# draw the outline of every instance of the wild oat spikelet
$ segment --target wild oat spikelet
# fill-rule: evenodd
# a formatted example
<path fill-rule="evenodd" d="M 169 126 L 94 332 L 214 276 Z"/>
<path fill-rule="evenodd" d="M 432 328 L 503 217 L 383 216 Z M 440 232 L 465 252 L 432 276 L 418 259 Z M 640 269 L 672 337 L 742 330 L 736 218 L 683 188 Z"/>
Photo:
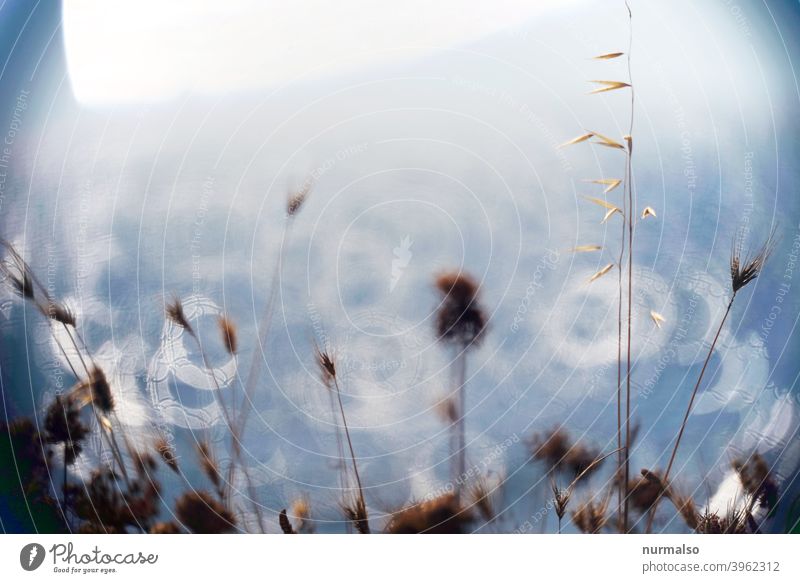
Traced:
<path fill-rule="evenodd" d="M 748 253 L 746 256 L 742 257 L 742 245 L 741 236 L 736 237 L 734 240 L 731 253 L 730 265 L 731 283 L 734 294 L 757 278 L 775 247 L 774 228 L 767 239 L 757 251 Z"/>
<path fill-rule="evenodd" d="M 310 180 L 307 180 L 298 190 L 291 193 L 290 194 L 287 200 L 287 215 L 291 217 L 295 216 L 299 211 L 310 193 L 314 183 Z"/>
<path fill-rule="evenodd" d="M 200 491 L 194 491 L 183 494 L 176 503 L 175 512 L 178 520 L 192 532 L 200 534 L 216 534 L 229 532 L 235 528 L 236 524 L 234 516 L 225 508 L 223 504 L 206 492 Z"/>
<path fill-rule="evenodd" d="M 317 363 L 320 369 L 320 370 L 324 384 L 329 388 L 333 385 L 336 378 L 336 372 L 335 363 L 332 357 L 328 352 L 317 349 L 316 351 L 317 359 Z"/>
<path fill-rule="evenodd" d="M 225 316 L 220 316 L 218 319 L 218 323 L 224 344 L 228 353 L 231 355 L 235 355 L 238 347 L 237 333 L 235 325 L 230 319 Z"/>
<path fill-rule="evenodd" d="M 181 473 L 180 472 L 178 461 L 175 450 L 167 441 L 164 437 L 160 437 L 154 442 L 154 447 L 162 460 L 171 470 L 177 474 Z"/>
<path fill-rule="evenodd" d="M 436 329 L 440 339 L 466 346 L 480 341 L 481 334 L 484 332 L 487 322 L 486 316 L 477 299 L 479 289 L 477 284 L 468 274 L 452 271 L 440 274 L 435 281 L 435 286 L 443 298 L 437 313 Z"/>
<path fill-rule="evenodd" d="M 168 318 L 176 325 L 184 329 L 193 336 L 195 335 L 194 331 L 185 314 L 181 300 L 177 297 L 175 297 L 166 305 L 166 313 Z"/>
<path fill-rule="evenodd" d="M 551 487 L 554 497 L 554 505 L 555 511 L 560 521 L 565 516 L 571 495 L 571 488 L 561 488 L 557 486 L 555 480 L 551 480 Z"/>

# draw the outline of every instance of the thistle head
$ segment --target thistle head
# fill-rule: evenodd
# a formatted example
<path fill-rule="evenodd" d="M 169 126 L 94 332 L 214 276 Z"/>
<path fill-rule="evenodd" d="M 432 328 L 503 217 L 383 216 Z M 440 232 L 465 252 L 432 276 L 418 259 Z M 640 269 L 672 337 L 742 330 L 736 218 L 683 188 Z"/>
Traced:
<path fill-rule="evenodd" d="M 435 280 L 435 286 L 442 298 L 437 314 L 436 329 L 439 338 L 465 347 L 480 341 L 480 337 L 487 324 L 487 317 L 478 301 L 478 295 L 479 287 L 472 277 L 464 273 L 452 271 L 440 274 Z"/>

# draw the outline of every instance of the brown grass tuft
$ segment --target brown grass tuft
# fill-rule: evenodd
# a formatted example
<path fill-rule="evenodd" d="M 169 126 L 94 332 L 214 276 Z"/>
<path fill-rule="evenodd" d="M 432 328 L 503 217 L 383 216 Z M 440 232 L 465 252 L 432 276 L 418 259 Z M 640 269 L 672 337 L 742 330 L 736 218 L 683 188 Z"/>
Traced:
<path fill-rule="evenodd" d="M 395 534 L 461 534 L 469 531 L 468 526 L 472 519 L 471 513 L 459 505 L 455 494 L 450 493 L 431 500 L 409 506 L 395 513 L 386 527 L 385 532 Z"/>
<path fill-rule="evenodd" d="M 581 504 L 572 514 L 572 519 L 577 528 L 586 534 L 595 534 L 600 533 L 605 526 L 608 520 L 607 514 L 610 498 L 606 497 L 599 503 L 591 499 Z"/>
<path fill-rule="evenodd" d="M 223 342 L 228 353 L 233 356 L 237 353 L 238 343 L 236 326 L 230 319 L 225 316 L 220 316 L 218 319 L 218 326 L 219 326 Z"/>
<path fill-rule="evenodd" d="M 236 527 L 235 517 L 225 508 L 223 504 L 206 492 L 200 491 L 184 493 L 176 503 L 175 512 L 179 521 L 193 533 L 204 534 L 217 534 L 230 532 Z"/>
<path fill-rule="evenodd" d="M 594 463 L 598 458 L 598 453 L 590 448 L 579 443 L 573 443 L 565 430 L 555 429 L 545 434 L 535 434 L 529 443 L 532 455 L 535 459 L 545 462 L 548 466 L 550 472 L 562 471 L 577 476 L 586 471 L 587 476 L 599 468 L 600 463 Z"/>
<path fill-rule="evenodd" d="M 178 297 L 174 297 L 166 306 L 166 313 L 168 318 L 176 325 L 184 329 L 193 336 L 195 335 L 194 330 L 187 318 L 181 301 Z"/>

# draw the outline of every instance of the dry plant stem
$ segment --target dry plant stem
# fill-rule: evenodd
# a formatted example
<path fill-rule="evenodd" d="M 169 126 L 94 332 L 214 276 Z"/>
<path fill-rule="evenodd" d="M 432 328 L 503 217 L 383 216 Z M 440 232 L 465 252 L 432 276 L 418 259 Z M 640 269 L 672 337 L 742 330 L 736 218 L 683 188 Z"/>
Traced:
<path fill-rule="evenodd" d="M 456 502 L 460 504 L 462 495 L 462 485 L 466 472 L 466 444 L 465 431 L 466 397 L 465 385 L 466 379 L 466 346 L 459 346 L 454 367 L 454 377 L 458 398 L 459 408 L 457 426 L 457 449 L 455 485 Z"/>
<path fill-rule="evenodd" d="M 346 440 L 348 444 L 357 485 L 359 497 L 363 509 L 366 509 L 364 494 L 353 446 L 346 420 L 338 379 L 334 376 L 333 378 L 334 386 L 341 414 L 345 432 Z M 366 523 L 365 527 L 369 533 L 368 523 Z"/>
<path fill-rule="evenodd" d="M 197 344 L 205 367 L 214 382 L 214 394 L 230 432 L 231 436 L 232 457 L 228 470 L 228 478 L 223 486 L 225 497 L 229 501 L 235 465 L 238 462 L 247 483 L 249 500 L 256 516 L 260 531 L 263 535 L 263 518 L 260 507 L 255 499 L 255 491 L 250 474 L 246 466 L 242 461 L 240 440 L 233 421 L 228 411 L 221 393 L 221 389 L 198 336 L 191 332 Z"/>
<path fill-rule="evenodd" d="M 722 330 L 731 310 L 736 295 L 736 291 L 732 295 L 722 319 L 719 325 L 693 390 L 682 422 L 662 481 L 669 487 L 669 478 L 683 434 L 685 430 L 694 402 L 708 365 Z M 655 512 L 662 496 L 659 496 L 655 501 L 652 507 L 650 515 L 647 522 L 645 532 L 650 533 L 652 529 Z"/>
<path fill-rule="evenodd" d="M 337 419 L 338 415 L 336 409 L 337 407 L 335 398 L 332 391 L 328 391 L 332 418 L 335 422 L 335 432 L 337 445 L 338 459 L 338 470 L 340 487 L 344 492 L 346 485 L 346 476 L 345 474 L 346 468 L 344 447 L 341 434 L 341 430 Z"/>
<path fill-rule="evenodd" d="M 630 416 L 631 382 L 631 348 L 632 308 L 633 266 L 634 238 L 634 220 L 635 210 L 632 177 L 632 160 L 633 140 L 631 136 L 627 142 L 627 173 L 626 177 L 628 214 L 628 285 L 627 308 L 627 364 L 625 409 L 626 407 L 625 424 L 625 461 L 624 484 L 625 492 L 623 510 L 623 533 L 628 531 L 629 498 L 630 454 L 631 437 Z M 633 34 L 632 23 L 632 14 L 629 6 L 626 1 L 629 18 L 629 46 L 627 54 L 627 61 L 630 92 L 630 122 L 628 135 L 633 136 L 635 94 L 631 66 L 631 55 Z"/>
<path fill-rule="evenodd" d="M 271 325 L 278 288 L 278 281 L 283 261 L 284 251 L 290 236 L 293 218 L 290 214 L 286 220 L 281 238 L 281 247 L 273 269 L 268 300 L 258 326 L 258 337 L 260 350 L 256 351 L 252 358 L 245 384 L 245 401 L 242 405 L 240 417 L 237 423 L 237 434 L 242 435 L 244 431 L 255 390 L 255 388 L 262 371 L 262 352 L 267 343 L 267 338 Z"/>
<path fill-rule="evenodd" d="M 625 252 L 626 232 L 626 227 L 624 219 L 621 224 L 620 252 L 618 262 L 618 340 L 617 363 L 617 463 L 616 478 L 618 482 L 618 514 L 617 519 L 619 532 L 623 532 L 623 506 L 626 492 L 622 480 L 624 461 L 624 453 L 622 435 L 622 379 L 623 313 L 623 278 L 622 269 Z M 628 210 L 624 210 L 623 218 L 629 214 Z"/>

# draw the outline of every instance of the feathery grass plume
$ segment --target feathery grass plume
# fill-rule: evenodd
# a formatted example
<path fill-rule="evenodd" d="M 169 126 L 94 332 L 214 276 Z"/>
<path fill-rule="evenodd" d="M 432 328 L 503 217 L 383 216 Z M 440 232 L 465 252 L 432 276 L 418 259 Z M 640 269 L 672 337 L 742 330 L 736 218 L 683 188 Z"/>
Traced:
<path fill-rule="evenodd" d="M 723 328 L 730 313 L 738 291 L 758 277 L 775 246 L 775 232 L 773 228 L 766 240 L 758 250 L 749 254 L 743 259 L 741 255 L 741 243 L 740 236 L 734 239 L 730 262 L 730 269 L 732 293 L 708 351 L 689 400 L 686 411 L 678 431 L 677 435 L 664 476 L 664 482 L 669 484 L 670 474 L 696 398 L 710 360 L 713 354 Z M 652 512 L 646 526 L 646 532 L 650 532 L 655 512 Z"/>
<path fill-rule="evenodd" d="M 234 323 L 230 319 L 225 316 L 220 316 L 217 321 L 220 329 L 221 336 L 227 352 L 232 356 L 237 353 L 238 343 L 236 327 Z"/>
<path fill-rule="evenodd" d="M 574 477 L 582 474 L 589 475 L 598 469 L 602 460 L 598 461 L 598 452 L 577 442 L 573 443 L 566 431 L 556 428 L 548 433 L 542 434 L 534 434 L 529 443 L 531 454 L 534 458 L 543 462 L 548 466 L 548 473 L 563 472 L 570 474 Z"/>
<path fill-rule="evenodd" d="M 169 521 L 167 522 L 159 522 L 154 524 L 150 529 L 150 534 L 178 534 L 181 532 L 179 526 L 173 522 Z"/>
<path fill-rule="evenodd" d="M 470 485 L 469 492 L 469 500 L 470 508 L 474 508 L 487 524 L 493 521 L 495 517 L 495 511 L 492 496 L 493 491 L 487 480 L 484 476 L 480 476 Z"/>
<path fill-rule="evenodd" d="M 562 520 L 566 513 L 571 495 L 571 488 L 561 488 L 557 486 L 555 479 L 551 479 L 551 488 L 554 498 L 554 506 L 556 514 L 558 518 L 558 533 L 561 533 Z"/>
<path fill-rule="evenodd" d="M 737 236 L 734 240 L 732 247 L 730 263 L 731 286 L 734 294 L 736 293 L 749 283 L 757 278 L 775 248 L 775 230 L 773 229 L 765 242 L 756 251 L 752 251 L 743 256 L 742 253 L 742 236 Z"/>
<path fill-rule="evenodd" d="M 197 443 L 197 451 L 201 466 L 203 472 L 212 484 L 220 498 L 224 498 L 224 489 L 218 465 L 216 460 L 207 442 L 201 441 Z"/>
<path fill-rule="evenodd" d="M 750 497 L 750 501 L 748 505 L 748 513 L 752 513 L 756 503 L 770 510 L 775 507 L 778 499 L 778 487 L 768 464 L 759 453 L 755 453 L 745 459 L 737 459 L 732 464 L 740 479 L 744 489 Z"/>
<path fill-rule="evenodd" d="M 349 431 L 337 376 L 335 362 L 332 356 L 326 351 L 316 348 L 316 358 L 321 374 L 322 380 L 326 387 L 334 392 L 336 396 L 348 446 L 351 457 L 352 466 L 357 488 L 357 494 L 353 500 L 348 500 L 343 503 L 342 507 L 346 515 L 360 533 L 369 533 L 369 526 L 366 506 L 361 479 L 351 437 Z"/>
<path fill-rule="evenodd" d="M 322 380 L 326 387 L 332 388 L 336 380 L 336 369 L 334 359 L 327 351 L 316 349 L 317 364 L 320 370 Z"/>
<path fill-rule="evenodd" d="M 595 534 L 600 533 L 607 523 L 608 519 L 607 513 L 610 500 L 610 496 L 605 496 L 602 501 L 598 502 L 591 498 L 581 504 L 572 513 L 572 520 L 578 529 L 585 534 Z"/>
<path fill-rule="evenodd" d="M 191 336 L 195 336 L 195 332 L 185 314 L 182 302 L 177 296 L 174 296 L 171 301 L 167 303 L 166 310 L 166 314 L 169 320 L 171 320 L 174 324 L 187 331 Z"/>
<path fill-rule="evenodd" d="M 162 460 L 164 464 L 168 466 L 171 470 L 177 474 L 180 474 L 180 470 L 176 453 L 174 448 L 162 435 L 154 441 L 154 447 L 159 456 Z"/>
<path fill-rule="evenodd" d="M 311 191 L 314 184 L 312 180 L 307 179 L 303 185 L 296 191 L 290 193 L 287 199 L 287 214 L 289 217 L 293 217 L 299 212 Z"/>
<path fill-rule="evenodd" d="M 454 271 L 440 273 L 435 280 L 435 286 L 443 298 L 437 313 L 437 331 L 440 339 L 465 346 L 479 342 L 480 337 L 486 326 L 486 316 L 478 301 L 478 285 L 472 277 L 466 274 Z"/>
<path fill-rule="evenodd" d="M 449 493 L 430 500 L 411 505 L 393 514 L 385 529 L 386 533 L 397 534 L 460 534 L 469 532 L 469 526 L 473 518 L 472 514 L 469 509 L 462 508 L 454 493 Z"/>
<path fill-rule="evenodd" d="M 279 524 L 284 535 L 285 534 L 297 534 L 288 518 L 286 509 L 282 509 L 279 515 Z"/>
<path fill-rule="evenodd" d="M 367 511 L 363 496 L 363 493 L 360 492 L 352 496 L 348 496 L 341 504 L 342 510 L 347 520 L 351 522 L 359 534 L 370 534 L 370 530 Z"/>
<path fill-rule="evenodd" d="M 207 492 L 201 491 L 191 491 L 183 494 L 176 503 L 175 512 L 177 519 L 191 532 L 199 534 L 219 534 L 231 532 L 236 526 L 236 521 L 233 515 L 221 502 Z"/>
<path fill-rule="evenodd" d="M 102 369 L 96 366 L 94 366 L 89 375 L 89 388 L 93 405 L 103 413 L 108 414 L 114 410 L 115 402 L 110 386 Z"/>
<path fill-rule="evenodd" d="M 0 238 L 0 244 L 5 248 L 11 259 L 0 262 L 0 272 L 10 281 L 12 289 L 21 297 L 35 302 L 34 281 L 27 264 L 12 244 L 4 239 Z"/>
<path fill-rule="evenodd" d="M 309 500 L 305 496 L 301 496 L 292 503 L 291 510 L 291 516 L 297 526 L 297 532 L 302 533 L 311 533 L 315 530 L 311 522 L 310 517 L 311 513 Z"/>

